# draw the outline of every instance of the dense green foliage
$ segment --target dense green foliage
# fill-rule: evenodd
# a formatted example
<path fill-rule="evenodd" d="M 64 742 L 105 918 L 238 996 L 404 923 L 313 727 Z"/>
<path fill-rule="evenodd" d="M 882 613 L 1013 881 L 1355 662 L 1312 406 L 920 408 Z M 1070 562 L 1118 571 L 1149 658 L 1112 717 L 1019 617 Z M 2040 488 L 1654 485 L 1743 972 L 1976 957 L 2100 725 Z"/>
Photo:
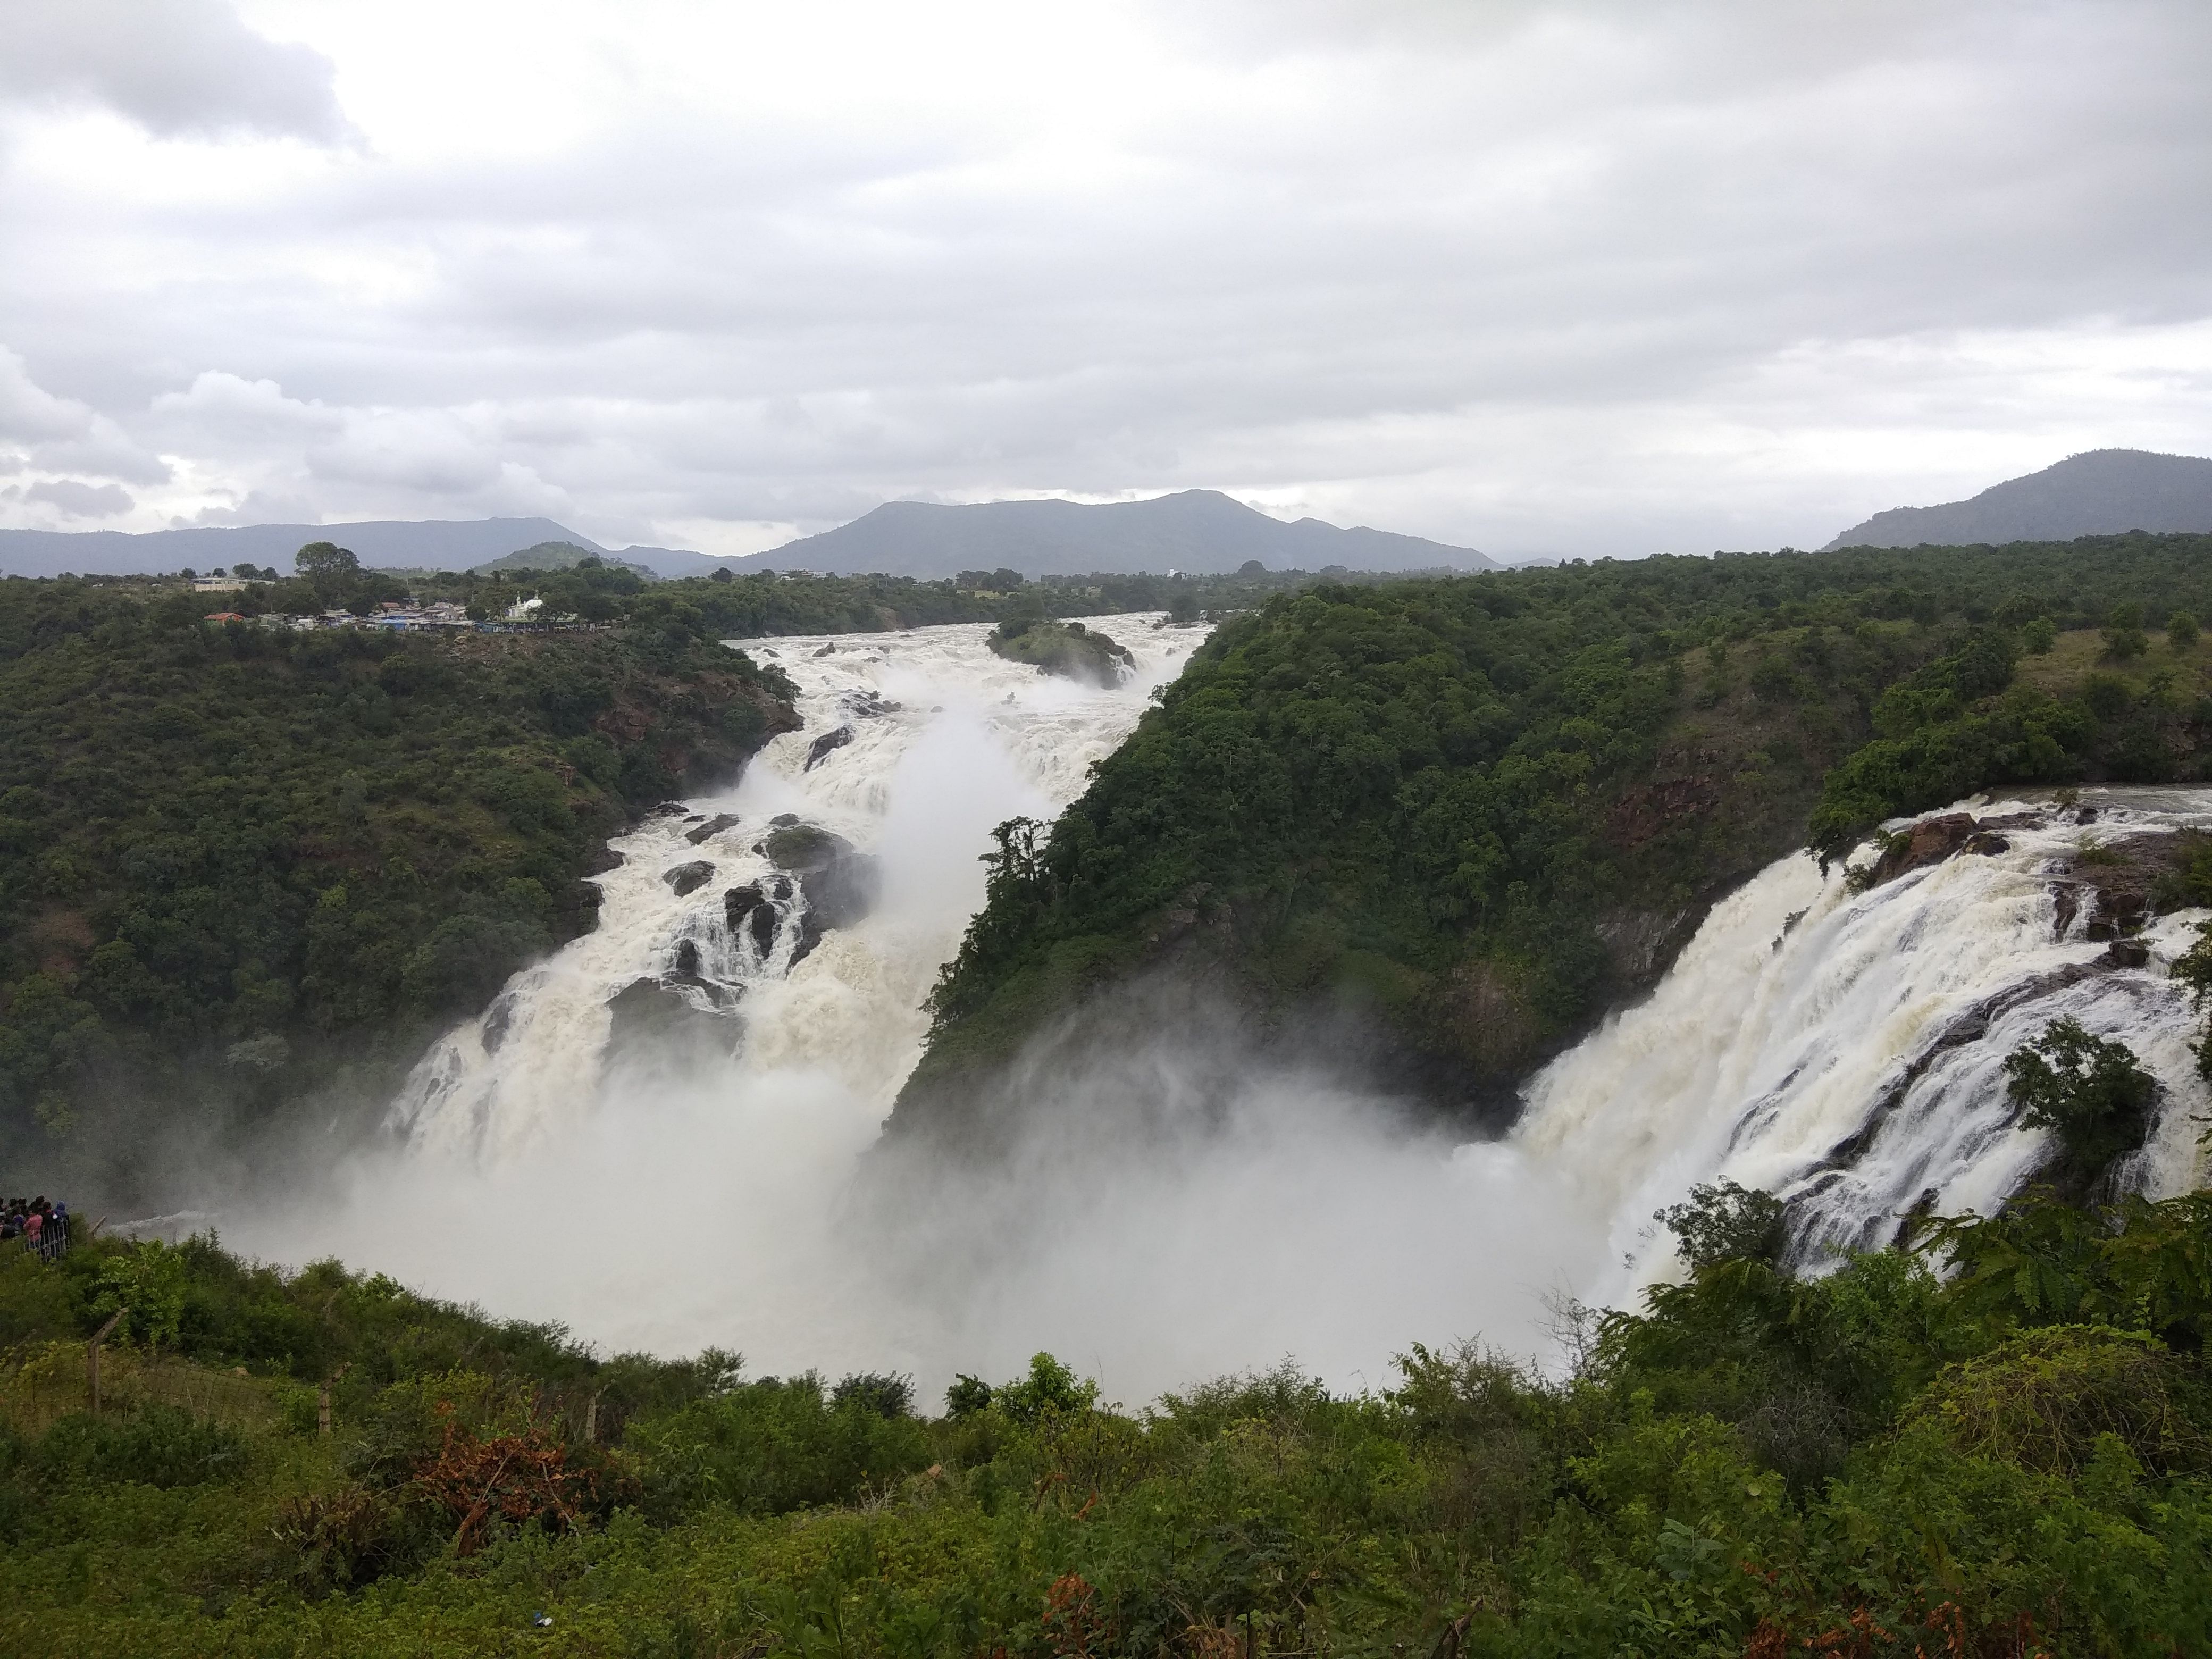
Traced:
<path fill-rule="evenodd" d="M 2090 628 L 2130 604 L 2149 619 L 2212 601 L 2212 538 L 2129 536 L 2046 546 L 1648 560 L 1286 593 L 1222 627 L 1057 825 L 1009 827 L 992 860 L 988 902 L 935 993 L 931 1048 L 900 1109 L 915 1119 L 1093 988 L 1193 952 L 1267 1006 L 1355 1006 L 1440 1066 L 1444 1097 L 1498 1090 L 1654 967 L 1709 899 L 1814 833 L 1824 852 L 1842 851 L 1885 817 L 1945 802 L 1994 781 L 2197 776 L 2209 699 L 2196 644 L 2175 641 L 2113 668 Z M 2044 620 L 2057 649 L 2021 666 L 2020 627 Z"/>
<path fill-rule="evenodd" d="M 901 1377 L 744 1379 L 729 1355 L 680 1364 L 595 1359 L 548 1328 L 496 1324 L 324 1264 L 288 1279 L 196 1241 L 173 1251 L 186 1310 L 171 1355 L 114 1347 L 106 1409 L 84 1412 L 81 1336 L 127 1246 L 99 1243 L 54 1265 L 0 1255 L 0 1316 L 15 1346 L 0 1374 L 0 1647 L 11 1650 L 203 1654 L 848 1655 L 854 1659 L 1392 1655 L 1923 1655 L 2172 1656 L 2212 1644 L 2212 1386 L 2201 1356 L 2212 1306 L 2212 1213 L 2204 1197 L 2094 1212 L 2032 1194 L 1996 1217 L 1937 1223 L 1919 1248 L 1863 1255 L 1808 1280 L 1729 1244 L 1771 1245 L 1771 1200 L 1726 1188 L 1671 1212 L 1686 1269 L 1634 1312 L 1589 1322 L 1573 1374 L 1550 1381 L 1472 1346 L 1409 1349 L 1391 1391 L 1338 1397 L 1291 1366 L 1193 1388 L 1132 1413 L 1046 1355 L 1000 1387 L 963 1378 L 943 1419 L 914 1418 Z M 313 1388 L 340 1365 L 331 1435 L 318 1435 Z"/>
<path fill-rule="evenodd" d="M 437 1024 L 477 1007 L 521 962 L 590 925 L 596 891 L 582 881 L 606 836 L 650 802 L 731 777 L 770 730 L 790 720 L 780 678 L 720 646 L 647 629 L 551 635 L 406 639 L 350 629 L 307 634 L 202 621 L 206 599 L 149 582 L 0 582 L 0 1156 L 37 1163 L 42 1187 L 144 1193 L 165 1149 L 157 1130 L 204 1145 L 211 1131 L 348 1084 L 378 1094 Z"/>
<path fill-rule="evenodd" d="M 1974 629 L 1957 648 L 1885 692 L 1871 711 L 1876 738 L 1831 775 L 1808 824 L 1811 844 L 1823 858 L 1838 857 L 1885 818 L 1923 811 L 1997 783 L 2063 783 L 2087 778 L 2161 782 L 2199 778 L 2212 720 L 2212 696 L 2203 680 L 2197 635 L 2187 627 L 2168 634 L 2166 648 L 2154 653 L 2133 641 L 2137 630 L 2100 629 L 2061 636 L 2030 625 L 2019 630 L 2021 646 L 2041 646 L 2015 684 L 2019 658 L 2012 635 L 1995 626 Z"/>

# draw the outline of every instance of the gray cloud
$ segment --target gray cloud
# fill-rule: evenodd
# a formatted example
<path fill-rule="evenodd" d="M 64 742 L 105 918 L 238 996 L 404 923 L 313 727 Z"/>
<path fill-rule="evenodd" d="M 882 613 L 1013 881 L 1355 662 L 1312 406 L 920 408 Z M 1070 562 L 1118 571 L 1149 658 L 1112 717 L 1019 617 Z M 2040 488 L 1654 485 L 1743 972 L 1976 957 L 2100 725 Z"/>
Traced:
<path fill-rule="evenodd" d="M 332 90 L 333 67 L 328 59 L 305 46 L 276 43 L 249 30 L 225 0 L 12 0 L 0 13 L 0 99 L 64 107 L 87 102 L 106 106 L 162 137 L 252 132 L 331 142 L 347 131 Z"/>
<path fill-rule="evenodd" d="M 0 357 L 0 435 L 25 447 L 91 440 L 9 422 L 99 418 L 139 451 L 148 524 L 302 501 L 332 517 L 547 512 L 600 538 L 744 546 L 849 516 L 886 497 L 1223 487 L 1267 504 L 1519 553 L 1814 544 L 1879 507 L 1949 496 L 2096 444 L 2212 449 L 2212 219 L 2195 210 L 2212 156 L 2212 117 L 2196 81 L 2212 52 L 2212 10 L 2179 0 L 1852 3 L 1787 9 L 1723 0 L 1524 6 L 1319 4 L 989 13 L 978 3 L 919 22 L 894 8 L 645 9 L 608 46 L 592 10 L 530 8 L 527 30 L 444 31 L 428 5 L 380 13 L 382 33 L 303 11 L 301 29 L 340 67 L 365 147 L 281 167 L 245 144 L 164 195 L 131 178 L 125 156 L 88 185 L 18 134 L 0 205 L 39 257 L 0 269 L 0 312 L 36 361 L 13 391 Z"/>
<path fill-rule="evenodd" d="M 62 479 L 36 483 L 23 492 L 24 500 L 49 504 L 76 518 L 103 518 L 115 516 L 131 510 L 135 504 L 131 496 L 119 486 L 110 484 L 95 485 L 75 479 Z"/>

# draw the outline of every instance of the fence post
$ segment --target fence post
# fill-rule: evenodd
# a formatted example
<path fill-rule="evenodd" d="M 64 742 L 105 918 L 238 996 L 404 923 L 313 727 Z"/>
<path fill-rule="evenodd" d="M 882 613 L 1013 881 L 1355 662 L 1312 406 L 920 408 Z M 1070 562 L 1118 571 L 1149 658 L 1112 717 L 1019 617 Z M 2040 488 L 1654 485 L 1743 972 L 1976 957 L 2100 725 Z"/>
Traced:
<path fill-rule="evenodd" d="M 322 1382 L 319 1392 L 318 1412 L 318 1436 L 327 1437 L 331 1431 L 331 1386 L 344 1375 L 350 1366 L 350 1362 L 346 1362 Z"/>
<path fill-rule="evenodd" d="M 595 1443 L 597 1408 L 602 1390 L 595 1390 L 588 1401 L 586 1412 L 584 1437 L 587 1443 Z"/>
<path fill-rule="evenodd" d="M 103 1341 L 124 1316 L 126 1310 L 119 1310 L 108 1318 L 90 1340 L 88 1347 L 88 1372 L 90 1409 L 96 1415 L 101 1407 L 100 1352 Z"/>

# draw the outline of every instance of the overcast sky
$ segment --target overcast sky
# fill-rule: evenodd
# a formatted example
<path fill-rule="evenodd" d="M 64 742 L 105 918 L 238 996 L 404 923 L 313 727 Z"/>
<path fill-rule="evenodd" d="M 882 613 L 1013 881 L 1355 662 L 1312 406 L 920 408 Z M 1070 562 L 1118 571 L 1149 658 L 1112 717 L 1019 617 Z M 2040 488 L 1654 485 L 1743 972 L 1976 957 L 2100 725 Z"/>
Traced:
<path fill-rule="evenodd" d="M 898 498 L 1118 497 L 1208 485 L 1274 510 L 1418 533 L 1507 556 L 1815 545 L 1875 509 L 1953 499 L 2090 447 L 2212 452 L 2212 11 L 2204 0 L 1389 4 L 1388 0 L 952 0 L 570 3 L 562 0 L 7 0 L 0 9 L 0 524 L 72 528 L 544 513 L 599 539 L 752 551 Z"/>

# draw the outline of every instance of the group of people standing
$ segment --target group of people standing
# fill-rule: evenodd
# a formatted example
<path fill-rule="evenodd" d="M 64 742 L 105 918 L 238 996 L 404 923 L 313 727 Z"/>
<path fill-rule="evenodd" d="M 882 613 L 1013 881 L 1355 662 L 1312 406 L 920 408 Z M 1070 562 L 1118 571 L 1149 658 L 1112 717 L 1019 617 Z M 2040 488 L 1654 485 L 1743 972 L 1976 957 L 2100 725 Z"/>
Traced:
<path fill-rule="evenodd" d="M 67 1203 L 55 1204 L 41 1195 L 30 1200 L 16 1196 L 0 1211 L 0 1244 L 21 1239 L 25 1248 L 48 1261 L 53 1260 L 69 1249 L 70 1219 Z"/>

